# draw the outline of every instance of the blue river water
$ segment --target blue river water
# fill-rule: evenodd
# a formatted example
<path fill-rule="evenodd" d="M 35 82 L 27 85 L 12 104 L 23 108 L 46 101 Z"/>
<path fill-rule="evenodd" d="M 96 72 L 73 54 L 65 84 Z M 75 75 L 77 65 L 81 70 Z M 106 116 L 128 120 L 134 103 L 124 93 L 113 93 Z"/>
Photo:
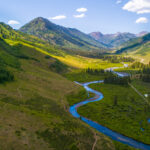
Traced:
<path fill-rule="evenodd" d="M 104 98 L 103 94 L 95 90 L 91 89 L 88 85 L 96 83 L 103 83 L 102 79 L 101 81 L 96 81 L 84 83 L 83 84 L 76 82 L 78 84 L 82 86 L 86 89 L 87 92 L 90 92 L 95 94 L 95 97 L 88 99 L 84 101 L 78 103 L 70 107 L 69 111 L 75 118 L 79 118 L 80 119 L 86 123 L 100 132 L 108 136 L 112 139 L 122 143 L 133 147 L 136 148 L 143 150 L 150 150 L 150 145 L 145 144 L 141 142 L 139 142 L 133 139 L 120 134 L 120 133 L 115 132 L 110 129 L 99 124 L 80 115 L 77 111 L 77 109 L 81 106 L 85 105 L 85 104 L 102 100 Z M 121 73 L 115 72 L 114 73 L 121 77 L 126 76 L 126 75 Z"/>

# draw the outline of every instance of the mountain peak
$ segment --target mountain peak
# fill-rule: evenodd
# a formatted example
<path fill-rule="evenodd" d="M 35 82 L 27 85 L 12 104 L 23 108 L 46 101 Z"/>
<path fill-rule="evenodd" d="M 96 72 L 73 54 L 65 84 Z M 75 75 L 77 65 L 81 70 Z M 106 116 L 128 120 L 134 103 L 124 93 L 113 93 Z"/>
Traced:
<path fill-rule="evenodd" d="M 35 22 L 39 23 L 40 22 L 49 23 L 51 22 L 47 19 L 42 17 L 38 17 L 34 19 L 31 21 L 31 22 Z M 29 22 L 29 23 L 30 23 L 30 22 Z"/>
<path fill-rule="evenodd" d="M 102 36 L 103 38 L 103 34 L 100 32 L 91 32 L 93 33 L 88 34 L 96 40 L 99 40 Z"/>
<path fill-rule="evenodd" d="M 34 20 L 48 20 L 46 18 L 42 17 L 36 17 L 38 18 L 34 18 Z"/>
<path fill-rule="evenodd" d="M 35 23 L 33 24 L 36 25 L 37 25 L 42 23 L 46 25 L 49 24 L 54 24 L 47 19 L 42 17 L 38 17 L 32 20 L 28 23 L 27 24 Z"/>
<path fill-rule="evenodd" d="M 51 22 L 47 19 L 42 17 L 38 17 L 32 20 L 28 23 L 24 25 L 24 26 L 20 28 L 20 31 L 24 32 L 28 34 L 32 34 L 33 35 L 37 33 L 35 32 L 43 31 L 41 32 L 46 32 L 47 28 L 48 29 L 54 30 L 52 29 L 55 28 L 56 25 Z"/>

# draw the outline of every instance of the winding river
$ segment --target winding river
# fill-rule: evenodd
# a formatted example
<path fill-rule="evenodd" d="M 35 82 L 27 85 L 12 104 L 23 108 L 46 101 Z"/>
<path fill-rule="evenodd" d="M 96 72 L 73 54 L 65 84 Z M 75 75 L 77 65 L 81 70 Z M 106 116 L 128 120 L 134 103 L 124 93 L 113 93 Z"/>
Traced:
<path fill-rule="evenodd" d="M 71 106 L 69 110 L 72 115 L 76 118 L 82 119 L 81 120 L 97 130 L 102 133 L 108 136 L 112 139 L 120 142 L 124 144 L 126 144 L 135 148 L 141 149 L 144 150 L 150 150 L 150 145 L 145 144 L 141 142 L 139 142 L 133 139 L 120 134 L 120 133 L 115 132 L 108 128 L 97 123 L 82 116 L 77 112 L 77 109 L 81 106 L 85 105 L 85 104 L 102 100 L 104 98 L 103 94 L 95 90 L 91 89 L 88 85 L 96 83 L 103 83 L 103 80 L 99 81 L 96 81 L 84 83 L 83 84 L 76 82 L 78 84 L 82 86 L 86 89 L 87 92 L 90 92 L 95 94 L 95 97 L 88 99 L 84 101 L 78 103 L 72 106 Z M 123 73 L 119 73 L 114 71 L 112 71 L 116 74 L 121 77 L 125 76 L 127 75 Z"/>

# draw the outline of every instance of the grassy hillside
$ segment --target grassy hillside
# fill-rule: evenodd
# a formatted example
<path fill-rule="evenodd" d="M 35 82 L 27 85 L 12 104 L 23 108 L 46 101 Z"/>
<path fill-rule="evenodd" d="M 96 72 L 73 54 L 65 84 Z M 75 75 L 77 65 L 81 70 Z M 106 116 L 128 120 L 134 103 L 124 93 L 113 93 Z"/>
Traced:
<path fill-rule="evenodd" d="M 143 37 L 132 40 L 128 42 L 123 45 L 123 48 L 122 48 L 115 53 L 119 54 L 123 54 L 126 55 L 131 56 L 140 60 L 141 62 L 148 63 L 150 60 L 149 53 L 150 55 L 150 34 L 148 34 L 144 36 Z"/>
<path fill-rule="evenodd" d="M 91 58 L 78 55 L 73 54 L 69 54 L 60 49 L 54 48 L 50 46 L 51 47 L 46 47 L 46 45 L 42 44 L 34 44 L 30 43 L 27 41 L 22 41 L 24 42 L 17 40 L 18 41 L 7 39 L 5 39 L 5 43 L 6 42 L 12 46 L 15 47 L 20 44 L 28 47 L 33 48 L 42 53 L 48 56 L 53 57 L 57 59 L 67 65 L 71 67 L 72 68 L 80 69 L 93 68 L 99 68 L 104 69 L 112 67 L 114 67 L 118 66 L 119 67 L 123 65 L 120 63 L 113 63 L 107 60 L 105 60 L 97 58 Z"/>
<path fill-rule="evenodd" d="M 137 59 L 141 62 L 144 63 L 149 63 L 150 61 L 150 42 L 148 42 L 144 44 L 135 48 L 131 49 L 131 51 L 127 53 L 127 55 L 133 57 Z"/>
<path fill-rule="evenodd" d="M 34 36 L 26 34 L 13 30 L 12 28 L 5 24 L 1 23 L 0 26 L 0 37 L 4 38 L 7 43 L 14 47 L 15 47 L 20 44 L 23 45 L 36 49 L 36 50 L 41 52 L 46 55 L 57 58 L 58 59 L 64 63 L 72 67 L 82 69 L 90 67 L 95 68 L 104 68 L 102 69 L 108 68 L 111 66 L 121 66 L 121 64 L 119 63 L 113 63 L 106 61 L 108 60 L 97 59 L 85 57 L 80 56 L 81 53 L 79 52 L 78 54 L 70 53 L 54 46 Z M 88 56 L 88 51 L 86 55 Z M 96 55 L 95 52 L 94 54 Z"/>

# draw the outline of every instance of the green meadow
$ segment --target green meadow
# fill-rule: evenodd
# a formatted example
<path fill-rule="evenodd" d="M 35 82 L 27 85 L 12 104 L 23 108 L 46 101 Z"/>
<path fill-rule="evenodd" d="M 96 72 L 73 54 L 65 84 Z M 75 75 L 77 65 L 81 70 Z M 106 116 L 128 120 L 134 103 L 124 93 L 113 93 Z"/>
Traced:
<path fill-rule="evenodd" d="M 150 118 L 149 106 L 146 101 L 143 100 L 132 88 L 128 86 L 124 86 L 107 84 L 93 84 L 89 86 L 94 89 L 103 93 L 104 97 L 104 99 L 98 102 L 88 104 L 83 106 L 79 108 L 79 113 L 84 116 L 101 124 L 109 128 L 122 134 L 142 142 L 145 143 L 150 144 L 149 140 L 150 126 L 148 123 L 147 119 Z M 138 85 L 138 82 L 137 84 L 134 80 L 134 85 Z M 141 129 L 142 127 L 144 130 L 143 132 Z"/>

